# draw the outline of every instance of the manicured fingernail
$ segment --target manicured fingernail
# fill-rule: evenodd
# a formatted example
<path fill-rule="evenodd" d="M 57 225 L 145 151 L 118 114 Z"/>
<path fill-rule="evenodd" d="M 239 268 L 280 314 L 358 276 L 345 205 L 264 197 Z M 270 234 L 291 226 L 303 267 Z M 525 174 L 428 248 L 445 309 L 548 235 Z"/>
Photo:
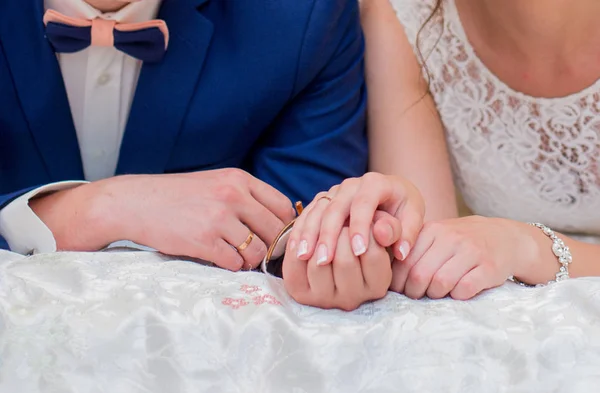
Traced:
<path fill-rule="evenodd" d="M 357 234 L 352 239 L 352 246 L 353 252 L 355 256 L 359 256 L 365 253 L 366 252 L 366 248 L 365 243 L 362 236 Z"/>
<path fill-rule="evenodd" d="M 294 252 L 296 248 L 296 242 L 295 240 L 291 240 L 289 244 L 289 250 L 290 252 Z"/>
<path fill-rule="evenodd" d="M 328 250 L 326 245 L 322 244 L 318 246 L 317 253 L 317 265 L 322 265 L 326 263 L 328 259 Z"/>
<path fill-rule="evenodd" d="M 401 253 L 402 259 L 400 260 L 405 260 L 408 255 L 410 251 L 410 246 L 408 242 L 404 241 L 403 241 L 400 246 L 399 249 L 400 255 Z"/>
<path fill-rule="evenodd" d="M 308 252 L 308 243 L 306 240 L 302 240 L 299 245 L 297 255 L 298 259 L 299 258 L 307 254 Z"/>

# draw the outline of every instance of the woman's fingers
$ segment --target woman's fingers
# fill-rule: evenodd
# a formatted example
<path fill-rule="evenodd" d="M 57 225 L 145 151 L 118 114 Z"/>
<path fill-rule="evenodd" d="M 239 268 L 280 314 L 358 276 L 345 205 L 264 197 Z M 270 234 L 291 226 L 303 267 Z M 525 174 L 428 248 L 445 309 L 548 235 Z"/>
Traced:
<path fill-rule="evenodd" d="M 404 290 L 404 294 L 409 297 L 415 299 L 420 299 L 425 295 L 429 287 L 436 272 L 453 257 L 453 249 L 446 247 L 443 241 L 434 241 L 431 247 L 424 254 L 412 267 L 409 271 Z"/>
<path fill-rule="evenodd" d="M 355 192 L 351 204 L 349 215 L 349 228 L 353 250 L 355 255 L 359 256 L 365 253 L 369 245 L 370 235 L 375 213 L 381 205 L 389 201 L 393 195 L 392 184 L 385 175 L 369 173 L 363 176 L 360 181 L 360 185 Z M 395 215 L 397 211 L 385 211 L 390 214 Z"/>
<path fill-rule="evenodd" d="M 340 236 L 343 228 L 350 214 L 350 208 L 356 193 L 359 183 L 359 179 L 348 179 L 342 183 L 334 195 L 329 194 L 321 199 L 327 203 L 322 217 L 320 230 L 318 234 L 317 249 L 317 264 L 322 265 L 327 264 L 333 260 Z M 360 255 L 366 251 L 364 243 L 360 244 L 353 243 L 351 244 L 354 255 Z M 362 252 L 357 254 L 357 248 Z"/>
<path fill-rule="evenodd" d="M 491 275 L 485 266 L 479 265 L 462 276 L 454 288 L 450 293 L 451 297 L 457 300 L 467 300 L 472 298 L 482 291 L 496 286 L 490 279 Z"/>
<path fill-rule="evenodd" d="M 422 198 L 413 186 L 398 178 L 373 173 L 369 173 L 360 178 L 347 179 L 340 185 L 333 188 L 327 193 L 320 193 L 301 216 L 297 220 L 294 230 L 290 239 L 291 249 L 295 249 L 299 258 L 307 260 L 316 255 L 317 264 L 323 265 L 333 261 L 339 236 L 343 227 L 348 224 L 351 248 L 355 256 L 363 255 L 368 249 L 372 231 L 377 242 L 385 247 L 393 246 L 395 258 L 402 260 L 406 258 L 415 242 L 423 223 L 424 210 Z M 381 212 L 387 213 L 392 217 L 382 216 Z"/>
<path fill-rule="evenodd" d="M 361 178 L 361 187 L 357 192 L 352 204 L 350 216 L 350 231 L 352 236 L 359 236 L 367 238 L 375 212 L 379 210 L 390 214 L 398 220 L 401 231 L 394 232 L 394 254 L 397 259 L 404 260 L 410 252 L 422 228 L 425 212 L 423 199 L 417 189 L 411 184 L 399 178 L 370 173 Z"/>
<path fill-rule="evenodd" d="M 439 299 L 447 296 L 456 286 L 463 276 L 473 269 L 477 261 L 471 257 L 464 255 L 455 255 L 442 266 L 438 270 L 434 275 L 427 291 L 427 297 L 434 299 Z"/>
<path fill-rule="evenodd" d="M 288 252 L 294 252 L 300 260 L 308 261 L 313 255 L 321 224 L 321 220 L 327 204 L 327 200 L 322 198 L 328 194 L 324 192 L 318 194 L 312 202 L 306 207 L 302 213 L 296 220 L 288 242 L 289 245 Z"/>
<path fill-rule="evenodd" d="M 374 213 L 372 231 L 374 240 L 381 246 L 386 248 L 391 246 L 401 238 L 402 228 L 400 221 L 389 213 L 378 210 Z"/>
<path fill-rule="evenodd" d="M 392 283 L 390 289 L 395 292 L 404 293 L 406 284 L 410 270 L 432 246 L 435 240 L 435 236 L 433 232 L 423 232 L 418 238 L 412 251 L 406 259 L 402 261 L 398 259 L 394 260 L 392 267 L 393 273 Z"/>
<path fill-rule="evenodd" d="M 425 210 L 422 206 L 421 200 L 410 198 L 400 210 L 397 216 L 400 222 L 402 230 L 401 238 L 396 243 L 393 248 L 394 254 L 395 257 L 400 260 L 405 260 L 409 255 L 413 246 L 415 245 L 423 227 L 424 217 Z"/>
<path fill-rule="evenodd" d="M 307 274 L 307 262 L 301 260 L 296 257 L 296 254 L 289 249 L 290 244 L 288 241 L 288 248 L 285 254 L 282 268 L 284 285 L 289 294 L 298 302 L 304 304 L 311 304 L 311 290 Z"/>
<path fill-rule="evenodd" d="M 316 254 L 307 262 L 307 274 L 312 300 L 311 304 L 323 308 L 330 308 L 335 307 L 334 299 L 335 291 L 335 287 L 333 273 L 333 268 L 331 264 L 322 266 L 317 264 Z"/>

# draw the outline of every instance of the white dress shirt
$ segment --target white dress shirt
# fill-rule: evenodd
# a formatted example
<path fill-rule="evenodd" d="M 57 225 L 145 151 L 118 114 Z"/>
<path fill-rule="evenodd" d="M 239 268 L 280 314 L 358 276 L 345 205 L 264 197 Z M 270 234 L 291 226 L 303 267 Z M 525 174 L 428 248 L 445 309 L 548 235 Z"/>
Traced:
<path fill-rule="evenodd" d="M 113 176 L 117 165 L 122 138 L 128 119 L 141 68 L 142 62 L 112 47 L 90 47 L 79 52 L 68 54 L 57 54 L 58 60 L 65 85 L 78 141 L 86 181 L 94 181 Z M 86 182 L 77 181 L 50 184 L 32 191 L 16 199 L 0 211 L 0 233 L 7 241 L 12 251 L 24 254 L 56 251 L 56 244 L 53 234 L 29 207 L 28 201 L 36 195 L 81 185 Z M 45 9 L 52 9 L 71 17 L 90 19 L 101 18 L 126 23 L 136 23 L 156 19 L 162 0 L 148 0 L 132 3 L 114 13 L 102 13 L 82 0 L 45 0 Z"/>

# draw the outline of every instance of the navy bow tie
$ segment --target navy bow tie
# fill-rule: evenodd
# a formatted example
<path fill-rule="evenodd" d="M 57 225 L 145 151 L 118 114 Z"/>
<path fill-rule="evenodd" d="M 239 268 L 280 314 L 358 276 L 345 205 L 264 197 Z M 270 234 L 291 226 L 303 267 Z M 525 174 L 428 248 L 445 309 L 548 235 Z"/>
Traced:
<path fill-rule="evenodd" d="M 46 26 L 46 36 L 56 52 L 61 53 L 70 53 L 77 52 L 91 46 L 113 46 L 117 49 L 133 57 L 146 62 L 159 62 L 163 57 L 168 47 L 169 33 L 165 22 L 161 20 L 156 20 L 140 23 L 128 24 L 102 19 L 87 20 L 68 17 L 53 10 L 48 10 L 44 16 L 44 22 Z"/>

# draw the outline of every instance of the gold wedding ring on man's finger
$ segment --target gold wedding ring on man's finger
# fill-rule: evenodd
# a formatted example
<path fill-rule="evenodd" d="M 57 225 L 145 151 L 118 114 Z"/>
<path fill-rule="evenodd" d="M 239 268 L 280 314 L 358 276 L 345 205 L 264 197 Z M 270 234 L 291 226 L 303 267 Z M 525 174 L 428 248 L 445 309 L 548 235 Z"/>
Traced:
<path fill-rule="evenodd" d="M 245 241 L 240 245 L 236 247 L 237 251 L 240 252 L 244 251 L 250 244 L 253 240 L 255 236 L 255 234 L 251 231 L 250 231 Z"/>

